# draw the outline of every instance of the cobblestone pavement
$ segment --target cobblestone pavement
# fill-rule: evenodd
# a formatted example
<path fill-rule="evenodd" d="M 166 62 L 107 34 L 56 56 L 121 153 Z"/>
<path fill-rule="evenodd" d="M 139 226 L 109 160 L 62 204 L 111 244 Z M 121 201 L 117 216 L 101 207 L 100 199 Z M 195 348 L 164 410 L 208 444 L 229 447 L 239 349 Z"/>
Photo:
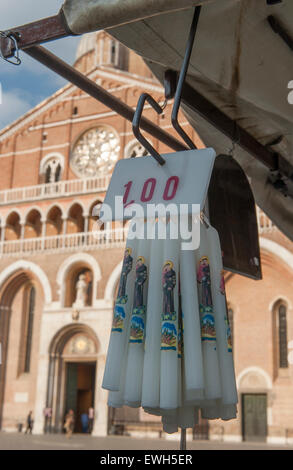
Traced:
<path fill-rule="evenodd" d="M 179 450 L 179 440 L 149 439 L 141 439 L 125 437 L 111 436 L 103 438 L 101 437 L 94 437 L 83 435 L 73 435 L 70 440 L 63 435 L 52 434 L 48 435 L 30 435 L 6 433 L 2 432 L 0 435 L 0 450 Z M 255 443 L 225 443 L 214 441 L 195 441 L 187 443 L 187 449 L 202 450 L 293 450 L 292 446 Z"/>

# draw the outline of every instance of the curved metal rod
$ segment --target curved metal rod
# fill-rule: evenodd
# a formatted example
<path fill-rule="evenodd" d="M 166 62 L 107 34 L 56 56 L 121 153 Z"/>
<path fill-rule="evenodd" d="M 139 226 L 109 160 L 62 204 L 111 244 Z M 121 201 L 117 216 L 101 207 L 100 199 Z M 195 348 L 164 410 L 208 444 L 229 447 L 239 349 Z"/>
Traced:
<path fill-rule="evenodd" d="M 195 8 L 195 11 L 189 34 L 186 50 L 182 66 L 180 73 L 176 92 L 174 102 L 171 119 L 172 120 L 172 124 L 175 129 L 182 138 L 191 149 L 196 149 L 196 146 L 183 129 L 179 123 L 178 118 L 179 109 L 181 104 L 182 93 L 190 61 L 193 46 L 198 24 L 200 14 L 201 10 L 201 6 Z"/>
<path fill-rule="evenodd" d="M 21 64 L 21 60 L 19 56 L 19 51 L 17 39 L 12 33 L 10 34 L 0 31 L 0 38 L 10 39 L 12 41 L 13 45 L 12 49 L 13 51 L 13 59 L 8 59 L 2 52 L 1 43 L 0 46 L 0 57 L 7 62 L 13 65 L 17 65 L 17 66 Z"/>
<path fill-rule="evenodd" d="M 163 157 L 158 153 L 150 143 L 142 134 L 140 130 L 140 124 L 146 100 L 158 114 L 162 114 L 163 110 L 159 104 L 152 98 L 152 96 L 144 92 L 140 97 L 138 101 L 137 107 L 133 118 L 132 125 L 133 132 L 136 138 L 141 144 L 160 165 L 164 165 L 165 161 Z"/>

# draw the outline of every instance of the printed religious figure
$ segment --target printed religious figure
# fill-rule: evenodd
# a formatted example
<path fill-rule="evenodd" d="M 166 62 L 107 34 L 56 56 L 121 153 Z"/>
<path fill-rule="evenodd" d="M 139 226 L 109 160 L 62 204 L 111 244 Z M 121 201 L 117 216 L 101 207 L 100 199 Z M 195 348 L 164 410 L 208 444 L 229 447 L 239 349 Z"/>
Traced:
<path fill-rule="evenodd" d="M 126 289 L 127 279 L 128 275 L 131 271 L 133 263 L 133 259 L 131 255 L 132 253 L 132 249 L 128 247 L 125 251 L 121 275 L 116 303 L 120 303 L 125 304 L 127 301 Z"/>
<path fill-rule="evenodd" d="M 201 304 L 206 307 L 212 307 L 211 283 L 210 270 L 209 261 L 207 257 L 203 256 L 200 260 L 197 273 L 197 280 L 200 285 L 201 283 Z"/>
<path fill-rule="evenodd" d="M 174 289 L 176 285 L 176 273 L 173 267 L 173 261 L 165 261 L 163 268 L 162 276 L 163 296 L 163 309 L 162 320 L 170 320 L 174 321 L 176 319 L 176 315 L 174 301 Z"/>

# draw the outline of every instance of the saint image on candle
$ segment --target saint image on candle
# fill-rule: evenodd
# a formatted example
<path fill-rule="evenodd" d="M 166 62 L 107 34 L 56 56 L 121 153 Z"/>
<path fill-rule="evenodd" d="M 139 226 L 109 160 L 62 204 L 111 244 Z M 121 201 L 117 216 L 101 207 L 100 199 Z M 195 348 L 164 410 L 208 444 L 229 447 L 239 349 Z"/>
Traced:
<path fill-rule="evenodd" d="M 200 259 L 197 274 L 197 280 L 200 285 L 201 283 L 201 304 L 206 307 L 212 307 L 211 283 L 210 270 L 208 257 L 204 256 Z"/>
<path fill-rule="evenodd" d="M 133 263 L 132 252 L 131 248 L 126 248 L 124 255 L 124 257 L 122 269 L 119 286 L 117 299 L 117 303 L 125 303 L 127 302 L 126 289 L 127 277 L 128 275 L 131 271 Z"/>
<path fill-rule="evenodd" d="M 176 315 L 174 303 L 174 289 L 176 285 L 176 273 L 173 267 L 173 263 L 170 261 L 165 261 L 163 268 L 162 276 L 163 296 L 163 311 L 162 320 L 169 320 L 176 321 Z"/>
<path fill-rule="evenodd" d="M 140 256 L 137 258 L 136 267 L 136 278 L 135 282 L 134 301 L 134 306 L 133 304 L 134 309 L 138 309 L 144 306 L 144 302 L 143 295 L 144 284 L 147 278 L 147 266 L 145 265 L 145 261 L 144 257 Z"/>

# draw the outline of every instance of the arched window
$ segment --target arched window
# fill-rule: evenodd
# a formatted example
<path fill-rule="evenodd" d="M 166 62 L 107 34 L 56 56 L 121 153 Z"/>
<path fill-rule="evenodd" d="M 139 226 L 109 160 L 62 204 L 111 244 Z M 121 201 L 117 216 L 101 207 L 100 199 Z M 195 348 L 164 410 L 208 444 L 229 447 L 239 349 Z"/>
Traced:
<path fill-rule="evenodd" d="M 114 128 L 101 124 L 84 132 L 75 143 L 71 154 L 70 163 L 72 169 L 77 176 L 82 177 L 92 177 L 106 175 L 112 171 L 120 155 L 120 139 L 118 134 Z"/>
<path fill-rule="evenodd" d="M 6 223 L 5 240 L 16 240 L 20 238 L 21 230 L 20 217 L 18 213 L 16 212 L 12 212 L 7 218 Z"/>
<path fill-rule="evenodd" d="M 24 238 L 33 238 L 40 237 L 41 235 L 42 229 L 41 214 L 36 209 L 32 209 L 29 213 L 26 218 L 25 227 Z"/>
<path fill-rule="evenodd" d="M 61 166 L 57 159 L 53 159 L 49 160 L 46 167 L 45 176 L 45 183 L 52 183 L 60 181 L 61 171 Z"/>
<path fill-rule="evenodd" d="M 46 184 L 54 183 L 60 181 L 62 172 L 64 165 L 64 157 L 60 154 L 50 154 L 42 159 L 40 166 L 40 173 L 42 177 L 42 182 Z"/>
<path fill-rule="evenodd" d="M 35 305 L 36 291 L 34 286 L 31 286 L 28 292 L 25 315 L 26 325 L 25 350 L 24 372 L 28 373 L 30 371 L 31 355 L 32 345 L 33 325 L 34 321 Z"/>
<path fill-rule="evenodd" d="M 287 337 L 287 309 L 285 305 L 281 304 L 278 308 L 278 326 L 279 348 L 279 367 L 282 368 L 288 368 L 288 360 Z"/>
<path fill-rule="evenodd" d="M 124 154 L 124 158 L 132 158 L 146 156 L 148 155 L 148 153 L 147 151 L 139 142 L 135 141 L 132 143 L 128 144 L 128 146 L 126 146 Z"/>
<path fill-rule="evenodd" d="M 284 300 L 280 299 L 274 305 L 272 311 L 273 316 L 272 319 L 272 323 L 273 331 L 272 329 L 273 349 L 273 374 L 275 379 L 279 376 L 281 371 L 288 368 L 288 355 L 287 332 L 287 305 Z"/>

